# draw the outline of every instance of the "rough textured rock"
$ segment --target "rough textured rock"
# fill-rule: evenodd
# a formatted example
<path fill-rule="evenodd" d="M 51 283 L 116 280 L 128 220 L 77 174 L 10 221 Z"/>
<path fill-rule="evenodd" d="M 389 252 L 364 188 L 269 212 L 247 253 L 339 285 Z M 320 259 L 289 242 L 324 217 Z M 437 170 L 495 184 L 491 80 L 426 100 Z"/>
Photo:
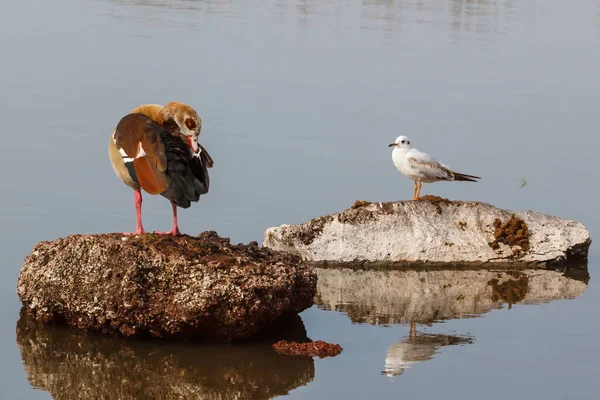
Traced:
<path fill-rule="evenodd" d="M 330 357 L 334 357 L 340 354 L 343 349 L 339 344 L 333 344 L 318 340 L 314 341 L 300 343 L 291 341 L 282 340 L 272 345 L 273 349 L 278 353 L 283 355 L 317 357 L 321 358 Z"/>
<path fill-rule="evenodd" d="M 151 335 L 157 337 L 191 337 L 210 340 L 227 341 L 249 337 L 281 316 L 300 312 L 311 306 L 316 286 L 316 274 L 297 257 L 258 247 L 256 242 L 245 245 L 231 245 L 228 239 L 221 238 L 213 232 L 206 232 L 196 237 L 185 236 L 179 237 L 145 235 L 135 238 L 124 238 L 120 235 L 75 235 L 49 242 L 38 243 L 26 259 L 19 277 L 17 292 L 28 313 L 38 321 L 63 323 L 81 328 L 125 335 Z"/>
<path fill-rule="evenodd" d="M 582 223 L 528 211 L 514 212 L 497 208 L 484 203 L 448 200 L 426 195 L 421 200 L 380 203 L 357 201 L 353 207 L 336 214 L 320 217 L 299 225 L 285 225 L 268 229 L 264 237 L 264 246 L 297 255 L 308 261 L 319 263 L 342 263 L 360 265 L 395 267 L 422 265 L 427 266 L 446 265 L 450 263 L 467 266 L 514 267 L 544 267 L 587 258 L 587 254 L 591 241 L 588 231 Z"/>
<path fill-rule="evenodd" d="M 365 323 L 374 325 L 408 323 L 430 324 L 436 321 L 459 318 L 469 318 L 500 308 L 507 304 L 511 307 L 517 304 L 534 304 L 564 299 L 573 299 L 582 295 L 587 288 L 588 275 L 578 268 L 564 272 L 546 270 L 498 271 L 476 270 L 399 271 L 357 270 L 346 268 L 315 268 L 318 276 L 317 295 L 314 301 L 318 307 L 345 313 L 354 323 Z M 577 273 L 576 280 L 571 273 Z"/>
<path fill-rule="evenodd" d="M 61 400 L 80 399 L 203 399 L 220 400 L 237 399 L 242 400 L 274 398 L 313 381 L 315 373 L 313 358 L 304 357 L 287 357 L 279 355 L 270 347 L 273 341 L 229 344 L 203 344 L 191 342 L 144 340 L 130 340 L 122 337 L 101 335 L 59 326 L 42 325 L 23 313 L 16 327 L 16 339 L 30 383 L 36 388 L 49 392 L 53 399 Z M 292 329 L 290 340 L 308 340 L 300 317 L 296 315 L 286 325 L 286 329 Z M 287 336 L 276 335 L 277 340 Z"/>

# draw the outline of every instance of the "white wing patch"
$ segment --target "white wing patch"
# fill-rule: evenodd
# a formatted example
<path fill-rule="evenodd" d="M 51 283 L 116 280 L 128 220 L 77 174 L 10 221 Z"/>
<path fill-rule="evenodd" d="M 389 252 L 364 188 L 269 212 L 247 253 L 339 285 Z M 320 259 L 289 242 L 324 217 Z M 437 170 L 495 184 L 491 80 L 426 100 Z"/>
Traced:
<path fill-rule="evenodd" d="M 119 152 L 122 156 L 124 162 L 133 162 L 135 159 L 143 157 L 147 155 L 143 148 L 142 143 L 138 141 L 138 151 L 135 157 L 129 157 L 129 155 L 121 148 L 119 148 Z"/>
<path fill-rule="evenodd" d="M 138 151 L 135 157 L 135 158 L 139 158 L 145 156 L 146 156 L 146 152 L 144 150 L 141 142 L 138 142 Z"/>

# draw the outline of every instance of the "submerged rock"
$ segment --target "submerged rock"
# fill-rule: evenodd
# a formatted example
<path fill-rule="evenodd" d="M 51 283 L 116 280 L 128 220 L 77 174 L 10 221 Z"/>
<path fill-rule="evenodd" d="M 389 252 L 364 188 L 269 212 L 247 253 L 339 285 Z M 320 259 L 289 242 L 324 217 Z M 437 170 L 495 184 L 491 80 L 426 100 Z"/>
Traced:
<path fill-rule="evenodd" d="M 317 218 L 305 223 L 296 225 L 285 225 L 268 229 L 264 236 L 263 246 L 301 256 L 305 260 L 322 264 L 333 263 L 392 267 L 415 266 L 441 266 L 449 264 L 460 264 L 464 266 L 517 267 L 544 267 L 587 259 L 588 248 L 591 242 L 588 230 L 579 222 L 528 211 L 509 211 L 478 202 L 454 201 L 425 195 L 421 200 L 380 203 L 357 201 L 351 208 L 338 213 Z"/>
<path fill-rule="evenodd" d="M 316 286 L 316 276 L 310 267 L 302 264 L 300 258 L 259 247 L 255 241 L 247 245 L 231 245 L 228 238 L 220 238 L 215 232 L 204 232 L 197 237 L 183 236 L 179 237 L 148 235 L 124 238 L 120 235 L 74 235 L 53 241 L 38 243 L 26 260 L 19 277 L 17 292 L 26 310 L 34 319 L 46 323 L 63 323 L 80 328 L 112 333 L 118 332 L 125 336 L 146 335 L 157 337 L 189 337 L 219 341 L 229 341 L 249 337 L 281 316 L 298 313 L 312 305 Z"/>

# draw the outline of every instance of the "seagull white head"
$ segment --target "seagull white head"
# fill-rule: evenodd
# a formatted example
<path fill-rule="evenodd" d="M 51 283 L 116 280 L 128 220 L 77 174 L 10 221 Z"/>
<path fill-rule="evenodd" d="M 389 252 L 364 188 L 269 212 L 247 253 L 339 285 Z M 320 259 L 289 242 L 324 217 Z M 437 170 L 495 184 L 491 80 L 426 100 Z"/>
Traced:
<path fill-rule="evenodd" d="M 388 147 L 404 148 L 407 149 L 411 148 L 410 143 L 410 142 L 407 136 L 400 136 L 394 141 L 396 142 L 390 143 Z"/>

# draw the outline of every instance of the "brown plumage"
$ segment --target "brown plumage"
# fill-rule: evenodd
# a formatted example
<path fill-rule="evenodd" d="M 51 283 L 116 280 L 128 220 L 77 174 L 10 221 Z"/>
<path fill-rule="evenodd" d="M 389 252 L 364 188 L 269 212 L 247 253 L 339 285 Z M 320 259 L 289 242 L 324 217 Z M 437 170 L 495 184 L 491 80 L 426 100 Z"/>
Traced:
<path fill-rule="evenodd" d="M 165 175 L 156 169 L 156 167 L 145 157 L 134 159 L 133 164 L 137 179 L 142 189 L 143 189 L 148 193 L 154 195 L 160 194 L 168 189 L 168 182 Z"/>
<path fill-rule="evenodd" d="M 117 126 L 113 135 L 114 143 L 123 155 L 124 160 L 128 159 L 132 160 L 135 173 L 135 177 L 142 189 L 151 194 L 159 194 L 168 189 L 168 182 L 165 172 L 167 168 L 167 160 L 164 146 L 160 137 L 162 129 L 158 124 L 154 122 L 145 115 L 144 114 L 130 114 L 122 119 Z"/>
<path fill-rule="evenodd" d="M 156 104 L 144 104 L 130 111 L 130 115 L 131 114 L 139 113 L 145 115 L 155 122 L 159 123 L 159 119 L 162 119 L 159 114 L 164 107 L 160 105 Z"/>
<path fill-rule="evenodd" d="M 172 101 L 164 107 L 153 104 L 148 104 L 138 107 L 120 120 L 109 142 L 109 156 L 114 170 L 118 177 L 135 191 L 137 218 L 137 226 L 136 233 L 144 233 L 141 221 L 141 188 L 151 194 L 160 194 L 172 201 L 174 225 L 169 234 L 179 234 L 176 207 L 188 208 L 191 203 L 199 200 L 200 195 L 207 193 L 209 188 L 209 177 L 207 169 L 212 167 L 214 163 L 207 151 L 197 143 L 201 127 L 201 120 L 196 111 L 186 104 Z"/>

